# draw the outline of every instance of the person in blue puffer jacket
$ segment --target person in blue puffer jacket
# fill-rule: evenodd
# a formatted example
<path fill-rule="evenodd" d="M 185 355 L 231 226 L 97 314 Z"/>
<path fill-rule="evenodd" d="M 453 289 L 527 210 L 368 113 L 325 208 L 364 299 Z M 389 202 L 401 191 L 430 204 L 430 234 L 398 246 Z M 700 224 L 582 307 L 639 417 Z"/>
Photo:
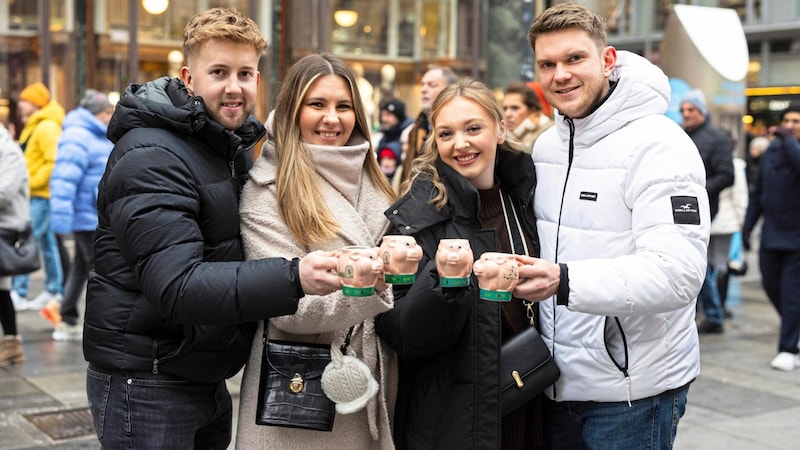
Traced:
<path fill-rule="evenodd" d="M 63 301 L 60 307 L 60 322 L 55 315 L 53 338 L 58 341 L 81 340 L 82 328 L 79 323 L 78 305 L 80 296 L 86 285 L 93 262 L 92 249 L 95 231 L 98 221 L 96 204 L 98 184 L 104 172 L 113 144 L 106 138 L 107 126 L 115 109 L 106 94 L 93 89 L 88 89 L 77 107 L 66 115 L 63 124 L 63 131 L 59 140 L 55 166 L 50 181 L 51 226 L 55 233 L 61 235 L 73 234 L 74 252 L 72 267 L 66 283 Z"/>

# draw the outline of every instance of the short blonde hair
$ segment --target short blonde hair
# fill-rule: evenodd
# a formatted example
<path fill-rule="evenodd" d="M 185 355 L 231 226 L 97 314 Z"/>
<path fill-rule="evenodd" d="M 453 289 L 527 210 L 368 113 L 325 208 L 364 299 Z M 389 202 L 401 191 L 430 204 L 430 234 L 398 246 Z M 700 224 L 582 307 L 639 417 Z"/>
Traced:
<path fill-rule="evenodd" d="M 183 47 L 184 57 L 187 61 L 197 54 L 203 44 L 213 39 L 225 40 L 237 43 L 252 45 L 253 49 L 259 57 L 266 52 L 267 44 L 257 24 L 250 18 L 240 13 L 236 9 L 217 7 L 208 10 L 192 18 L 185 27 L 183 35 Z"/>

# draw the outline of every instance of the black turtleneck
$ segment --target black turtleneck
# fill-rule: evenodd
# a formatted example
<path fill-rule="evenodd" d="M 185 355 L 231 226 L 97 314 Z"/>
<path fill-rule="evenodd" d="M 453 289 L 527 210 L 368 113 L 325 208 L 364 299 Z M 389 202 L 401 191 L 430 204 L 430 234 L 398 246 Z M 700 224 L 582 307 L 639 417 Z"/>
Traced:
<path fill-rule="evenodd" d="M 478 190 L 480 197 L 480 221 L 482 229 L 493 229 L 496 233 L 495 247 L 497 252 L 512 253 L 511 243 L 501 201 L 501 191 L 498 182 L 492 188 L 485 190 Z M 504 340 L 525 327 L 528 323 L 524 306 L 520 299 L 513 298 L 511 302 L 501 304 L 502 318 L 502 335 Z M 530 241 L 525 235 L 528 246 L 532 248 Z"/>

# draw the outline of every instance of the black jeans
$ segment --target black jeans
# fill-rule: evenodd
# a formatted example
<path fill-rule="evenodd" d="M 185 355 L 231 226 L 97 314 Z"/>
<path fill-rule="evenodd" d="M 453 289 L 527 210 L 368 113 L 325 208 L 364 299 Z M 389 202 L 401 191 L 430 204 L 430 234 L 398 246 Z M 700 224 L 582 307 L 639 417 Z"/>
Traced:
<path fill-rule="evenodd" d="M 80 316 L 78 308 L 80 298 L 86 287 L 89 273 L 93 265 L 93 257 L 94 231 L 79 231 L 73 233 L 75 251 L 68 276 L 60 313 L 63 321 L 71 325 L 75 325 L 78 323 Z"/>

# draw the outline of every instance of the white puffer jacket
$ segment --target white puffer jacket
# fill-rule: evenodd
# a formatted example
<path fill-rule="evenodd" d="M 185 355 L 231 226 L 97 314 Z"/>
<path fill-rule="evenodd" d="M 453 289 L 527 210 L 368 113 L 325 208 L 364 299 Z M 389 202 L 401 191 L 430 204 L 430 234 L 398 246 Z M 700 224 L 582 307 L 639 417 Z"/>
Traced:
<path fill-rule="evenodd" d="M 554 297 L 540 304 L 542 335 L 561 369 L 561 378 L 546 394 L 556 400 L 615 402 L 646 398 L 687 384 L 699 374 L 699 344 L 695 321 L 695 303 L 705 275 L 710 224 L 709 203 L 705 188 L 705 169 L 694 143 L 678 125 L 663 115 L 669 103 L 670 90 L 667 78 L 658 68 L 637 55 L 621 51 L 610 80 L 618 82 L 612 94 L 588 117 L 574 120 L 574 133 L 570 129 L 569 119 L 557 113 L 555 125 L 537 140 L 533 154 L 538 182 L 534 201 L 543 259 L 568 265 L 569 306 L 557 305 Z M 679 224 L 683 217 L 699 220 L 699 224 Z"/>

